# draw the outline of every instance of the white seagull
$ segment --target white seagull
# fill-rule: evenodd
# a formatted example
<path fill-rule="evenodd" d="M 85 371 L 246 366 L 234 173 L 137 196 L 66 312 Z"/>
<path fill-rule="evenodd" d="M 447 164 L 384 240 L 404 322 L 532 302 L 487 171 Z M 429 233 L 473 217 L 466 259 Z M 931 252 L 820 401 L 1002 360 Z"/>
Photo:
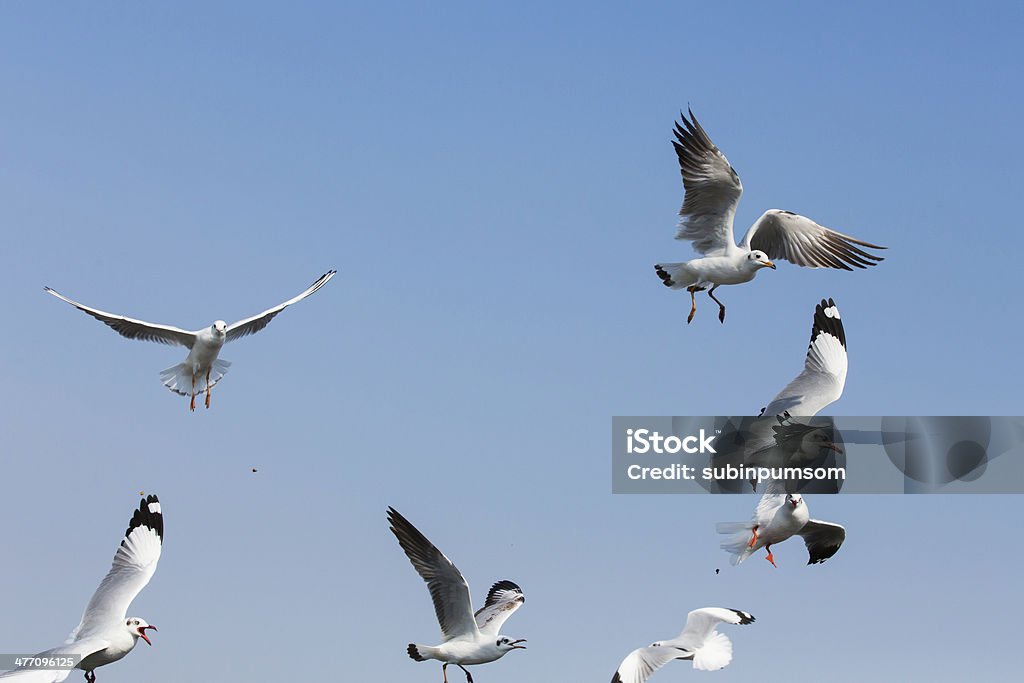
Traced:
<path fill-rule="evenodd" d="M 687 322 L 692 321 L 696 309 L 695 293 L 710 288 L 709 295 L 720 307 L 719 320 L 724 323 L 726 306 L 713 295 L 718 286 L 744 283 L 752 280 L 761 268 L 777 268 L 771 259 L 785 259 L 797 265 L 814 268 L 825 267 L 846 270 L 874 265 L 884 259 L 857 248 L 885 249 L 822 226 L 810 219 L 788 211 L 773 209 L 766 211 L 748 230 L 739 247 L 735 243 L 733 224 L 736 208 L 742 192 L 742 183 L 724 155 L 714 144 L 690 111 L 690 120 L 682 116 L 682 125 L 676 124 L 674 145 L 679 161 L 685 192 L 675 239 L 692 240 L 695 249 L 702 257 L 683 263 L 658 263 L 655 268 L 664 285 L 674 289 L 685 288 L 691 293 L 691 309 Z"/>
<path fill-rule="evenodd" d="M 674 639 L 653 643 L 650 647 L 636 649 L 623 660 L 610 683 L 643 683 L 658 669 L 674 659 L 691 660 L 695 669 L 712 671 L 723 668 L 729 664 L 732 658 L 732 644 L 728 637 L 716 631 L 716 626 L 720 623 L 745 625 L 756 621 L 753 616 L 743 611 L 725 608 L 707 607 L 689 612 L 684 630 Z"/>
<path fill-rule="evenodd" d="M 799 534 L 804 540 L 809 556 L 807 564 L 821 563 L 834 555 L 839 549 L 845 539 L 845 529 L 838 524 L 810 519 L 808 509 L 801 495 L 783 493 L 779 483 L 773 482 L 761 498 L 751 521 L 747 522 L 717 524 L 717 533 L 729 535 L 720 546 L 732 555 L 730 564 L 737 565 L 759 549 L 765 548 L 767 552 L 766 560 L 777 567 L 770 547 Z"/>
<path fill-rule="evenodd" d="M 767 467 L 802 465 L 814 460 L 824 448 L 842 453 L 842 448 L 834 443 L 832 433 L 820 426 L 811 426 L 793 418 L 810 418 L 842 396 L 848 368 L 848 360 L 845 331 L 839 310 L 832 298 L 816 304 L 811 334 L 803 370 L 779 392 L 761 412 L 765 419 L 756 420 L 751 427 L 752 436 L 747 441 L 746 447 L 749 454 L 744 464 Z"/>
<path fill-rule="evenodd" d="M 172 326 L 150 323 L 91 308 L 68 298 L 46 286 L 44 291 L 70 304 L 104 323 L 126 338 L 150 341 L 187 348 L 189 353 L 185 361 L 162 371 L 161 380 L 168 389 L 183 396 L 191 396 L 190 410 L 195 410 L 195 395 L 206 392 L 205 406 L 209 409 L 211 390 L 227 371 L 231 363 L 218 357 L 223 344 L 260 331 L 277 315 L 287 307 L 313 294 L 334 276 L 336 271 L 332 270 L 323 275 L 299 295 L 259 314 L 228 325 L 222 320 L 216 320 L 211 326 L 195 331 L 189 331 Z"/>
<path fill-rule="evenodd" d="M 388 507 L 388 518 L 392 531 L 416 570 L 427 583 L 444 640 L 442 644 L 433 647 L 409 643 L 407 649 L 408 655 L 417 662 L 432 659 L 443 662 L 443 680 L 447 683 L 446 669 L 449 664 L 455 664 L 465 672 L 468 683 L 472 683 L 472 676 L 465 666 L 495 661 L 514 649 L 525 649 L 525 639 L 515 639 L 499 634 L 500 626 L 526 601 L 522 591 L 515 583 L 505 580 L 496 582 L 489 591 L 483 607 L 474 613 L 468 584 L 456 566 L 418 530 L 396 510 Z"/>
<path fill-rule="evenodd" d="M 157 496 L 151 495 L 141 501 L 131 520 L 113 560 L 111 568 L 88 603 L 79 625 L 73 630 L 64 644 L 37 654 L 37 658 L 79 657 L 80 661 L 74 668 L 83 670 L 89 683 L 96 680 L 95 669 L 123 658 L 134 648 L 139 638 L 152 645 L 145 631 L 157 629 L 139 617 L 126 617 L 128 607 L 150 580 L 156 568 L 161 552 L 163 533 L 163 517 Z M 28 683 L 58 683 L 66 679 L 71 671 L 71 667 L 62 669 L 21 668 L 0 675 L 0 679 Z"/>
<path fill-rule="evenodd" d="M 848 369 L 848 361 L 845 332 L 839 310 L 832 298 L 822 299 L 815 309 L 810 340 L 803 371 L 783 388 L 762 411 L 763 415 L 778 416 L 786 413 L 800 417 L 812 417 L 841 396 L 844 388 Z"/>

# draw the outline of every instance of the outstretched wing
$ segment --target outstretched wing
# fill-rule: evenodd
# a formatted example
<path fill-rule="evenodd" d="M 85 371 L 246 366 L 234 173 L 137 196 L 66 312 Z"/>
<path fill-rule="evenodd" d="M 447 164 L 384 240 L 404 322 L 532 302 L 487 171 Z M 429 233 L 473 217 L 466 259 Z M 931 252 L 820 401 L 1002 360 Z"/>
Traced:
<path fill-rule="evenodd" d="M 508 580 L 503 580 L 495 583 L 489 590 L 484 606 L 474 614 L 476 623 L 481 633 L 488 635 L 497 635 L 505 621 L 525 602 L 524 594 L 518 585 Z"/>
<path fill-rule="evenodd" d="M 226 343 L 262 330 L 277 315 L 287 307 L 313 294 L 334 276 L 337 271 L 331 270 L 324 274 L 304 291 L 291 299 L 259 314 L 233 323 L 226 329 Z"/>
<path fill-rule="evenodd" d="M 840 525 L 812 519 L 807 522 L 798 534 L 804 539 L 809 555 L 808 564 L 820 563 L 835 555 L 844 541 L 846 533 L 844 528 Z"/>
<path fill-rule="evenodd" d="M 161 552 L 164 526 L 160 503 L 156 495 L 151 495 L 141 501 L 132 518 L 113 560 L 111 568 L 92 597 L 86 608 L 80 623 L 70 635 L 65 644 L 72 644 L 103 633 L 126 616 L 128 607 L 141 590 L 147 585 L 155 571 Z"/>
<path fill-rule="evenodd" d="M 881 246 L 865 242 L 822 226 L 810 219 L 788 211 L 773 209 L 765 212 L 747 232 L 741 246 L 751 250 L 760 250 L 766 253 L 769 259 L 784 259 L 800 266 L 815 268 L 825 267 L 851 271 L 851 267 L 862 268 L 875 265 L 883 259 L 858 248 L 885 249 Z"/>
<path fill-rule="evenodd" d="M 456 637 L 479 632 L 474 618 L 468 584 L 456 566 L 414 526 L 393 508 L 388 507 L 388 518 L 391 530 L 416 570 L 427 584 L 442 633 L 446 641 Z"/>
<path fill-rule="evenodd" d="M 684 202 L 679 213 L 680 219 L 675 238 L 693 241 L 694 250 L 706 255 L 718 255 L 735 248 L 733 229 L 734 214 L 743 189 L 740 179 L 722 152 L 716 147 L 694 116 L 688 109 L 690 120 L 681 115 L 681 123 L 676 123 L 674 131 L 676 139 L 673 143 L 678 158 L 685 191 Z"/>
<path fill-rule="evenodd" d="M 796 417 L 811 417 L 840 397 L 844 388 L 848 365 L 845 333 L 839 311 L 833 300 L 829 299 L 820 301 L 815 310 L 810 341 L 803 371 L 776 395 L 764 410 L 764 416 L 774 416 L 787 412 Z"/>
<path fill-rule="evenodd" d="M 129 339 L 149 341 L 175 346 L 182 346 L 191 349 L 196 337 L 195 333 L 171 326 L 161 325 L 133 319 L 86 306 L 68 298 L 48 287 L 44 287 L 44 291 L 70 304 L 107 325 L 123 336 Z"/>
<path fill-rule="evenodd" d="M 655 671 L 674 659 L 692 659 L 694 654 L 678 648 L 665 646 L 653 646 L 634 650 L 623 660 L 613 677 L 610 683 L 644 683 Z"/>

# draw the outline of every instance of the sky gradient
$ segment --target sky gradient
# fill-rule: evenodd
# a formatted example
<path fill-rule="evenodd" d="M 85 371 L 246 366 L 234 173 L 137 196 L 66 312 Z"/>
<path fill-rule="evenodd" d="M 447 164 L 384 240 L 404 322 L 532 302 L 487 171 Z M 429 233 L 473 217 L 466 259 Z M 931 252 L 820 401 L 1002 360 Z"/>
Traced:
<path fill-rule="evenodd" d="M 478 682 L 607 681 L 629 650 L 678 633 L 689 609 L 717 605 L 751 611 L 755 625 L 726 628 L 736 657 L 715 681 L 743 681 L 766 675 L 796 681 L 996 679 L 1014 674 L 1020 600 L 1019 496 L 809 496 L 811 515 L 847 526 L 848 542 L 827 564 L 807 568 L 799 540 L 776 547 L 777 571 L 758 557 L 732 569 L 713 523 L 749 517 L 755 497 L 612 496 L 608 477 L 610 416 L 754 414 L 800 370 L 816 301 L 832 296 L 842 311 L 851 361 L 845 394 L 831 409 L 844 415 L 1020 415 L 1020 234 L 1007 207 L 1022 183 L 1020 4 L 870 3 L 846 7 L 704 3 L 527 3 L 177 3 L 171 4 L 5 3 L 0 9 L 0 281 L 5 297 L 0 518 L 1 652 L 34 652 L 62 642 L 106 570 L 141 490 L 161 496 L 167 534 L 159 569 L 130 611 L 160 627 L 153 644 L 98 672 L 102 683 L 346 679 L 440 681 L 440 664 L 411 662 L 404 646 L 440 639 L 426 588 L 386 528 L 385 507 L 395 506 L 461 568 L 480 603 L 493 580 L 516 580 L 528 601 L 502 629 L 530 647 L 473 671 Z M 735 222 L 740 233 L 767 208 L 786 208 L 890 249 L 870 272 L 820 272 L 783 264 L 746 286 L 718 290 L 729 311 L 725 326 L 706 297 L 688 327 L 688 296 L 662 287 L 651 266 L 694 256 L 672 237 L 683 189 L 670 139 L 673 120 L 689 105 L 746 186 Z M 221 354 L 234 364 L 204 412 L 160 386 L 158 372 L 182 360 L 182 350 L 129 341 L 41 291 L 44 285 L 104 310 L 192 329 L 252 315 L 297 293 L 330 267 L 340 272 L 326 287 Z M 676 662 L 653 680 L 701 675 Z"/>

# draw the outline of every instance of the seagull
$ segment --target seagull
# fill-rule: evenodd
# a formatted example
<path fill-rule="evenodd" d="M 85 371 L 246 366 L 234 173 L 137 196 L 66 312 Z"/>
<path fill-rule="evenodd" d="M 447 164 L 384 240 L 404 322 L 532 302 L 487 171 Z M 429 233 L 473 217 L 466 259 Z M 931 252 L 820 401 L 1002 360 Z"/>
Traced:
<path fill-rule="evenodd" d="M 770 546 L 784 541 L 795 535 L 800 535 L 804 540 L 809 555 L 808 564 L 820 563 L 835 555 L 845 539 L 845 528 L 834 523 L 810 519 L 807 506 L 800 494 L 783 493 L 779 483 L 773 482 L 762 496 L 751 521 L 735 523 L 720 523 L 716 525 L 718 533 L 729 535 L 720 547 L 732 554 L 731 563 L 736 566 L 759 549 L 765 548 L 767 553 L 766 560 L 777 568 Z"/>
<path fill-rule="evenodd" d="M 845 332 L 839 310 L 831 297 L 816 305 L 813 319 L 811 335 L 803 371 L 783 388 L 762 411 L 763 415 L 778 416 L 788 413 L 792 416 L 812 417 L 841 396 L 845 386 L 848 364 Z"/>
<path fill-rule="evenodd" d="M 839 310 L 833 299 L 821 299 L 815 308 L 810 339 L 803 370 L 778 393 L 760 413 L 765 418 L 757 420 L 750 427 L 751 435 L 746 446 L 750 455 L 744 459 L 746 465 L 767 467 L 804 465 L 815 460 L 824 448 L 842 454 L 842 448 L 835 443 L 832 430 L 821 425 L 810 425 L 793 418 L 810 418 L 838 399 L 844 390 L 848 367 L 848 360 L 845 331 Z"/>
<path fill-rule="evenodd" d="M 216 320 L 211 326 L 195 331 L 189 331 L 172 326 L 149 323 L 89 307 L 68 298 L 46 286 L 44 291 L 70 304 L 107 325 L 126 338 L 160 343 L 188 348 L 189 353 L 185 361 L 162 371 L 161 380 L 168 389 L 183 396 L 191 396 L 190 410 L 195 411 L 195 395 L 206 393 L 205 406 L 209 408 L 212 387 L 228 372 L 231 363 L 218 357 L 221 347 L 226 343 L 260 331 L 277 315 L 287 307 L 313 294 L 331 279 L 337 272 L 331 269 L 300 294 L 285 302 L 256 315 L 228 325 L 222 320 Z M 197 377 L 201 384 L 196 387 Z"/>
<path fill-rule="evenodd" d="M 716 631 L 717 624 L 722 623 L 746 625 L 755 621 L 754 616 L 739 610 L 714 607 L 709 607 L 690 611 L 684 629 L 675 639 L 652 643 L 650 647 L 636 649 L 623 660 L 610 683 L 643 683 L 658 669 L 673 659 L 692 660 L 694 669 L 711 671 L 723 668 L 729 664 L 732 658 L 732 644 L 728 637 Z"/>
<path fill-rule="evenodd" d="M 525 649 L 525 639 L 515 639 L 499 634 L 500 627 L 526 600 L 519 586 L 508 580 L 498 581 L 490 588 L 483 607 L 474 613 L 468 584 L 456 566 L 416 528 L 393 508 L 388 507 L 388 518 L 392 531 L 416 570 L 428 585 L 444 642 L 434 647 L 415 644 L 408 644 L 407 653 L 414 661 L 437 660 L 444 663 L 442 669 L 444 683 L 448 683 L 446 669 L 449 664 L 455 664 L 464 672 L 468 683 L 472 683 L 472 676 L 465 666 L 495 661 L 514 649 Z"/>
<path fill-rule="evenodd" d="M 150 495 L 141 501 L 131 520 L 113 560 L 111 568 L 88 603 L 80 623 L 62 645 L 40 653 L 34 657 L 76 657 L 80 659 L 75 668 L 83 670 L 86 682 L 92 683 L 96 680 L 95 669 L 123 658 L 134 648 L 139 638 L 152 645 L 145 631 L 158 629 L 139 617 L 126 617 L 128 607 L 150 580 L 156 568 L 161 552 L 163 533 L 163 520 L 160 503 L 156 495 Z M 59 683 L 69 676 L 71 668 L 55 670 L 20 668 L 0 675 L 0 679 L 28 683 Z"/>
<path fill-rule="evenodd" d="M 735 244 L 733 226 L 735 213 L 742 191 L 742 184 L 738 175 L 695 118 L 689 109 L 689 119 L 681 115 L 681 123 L 676 123 L 674 145 L 679 161 L 685 192 L 675 239 L 692 240 L 695 250 L 704 256 L 682 263 L 655 264 L 656 272 L 665 286 L 675 289 L 685 288 L 691 295 L 691 309 L 687 321 L 691 322 L 696 311 L 695 292 L 709 289 L 709 297 L 719 305 L 719 320 L 724 323 L 726 306 L 713 295 L 720 285 L 740 284 L 751 281 L 762 268 L 777 269 L 772 259 L 788 260 L 796 265 L 814 268 L 825 267 L 850 271 L 854 267 L 862 269 L 884 259 L 858 248 L 885 249 L 822 226 L 810 219 L 789 211 L 774 209 L 767 210 L 748 230 L 739 247 Z"/>

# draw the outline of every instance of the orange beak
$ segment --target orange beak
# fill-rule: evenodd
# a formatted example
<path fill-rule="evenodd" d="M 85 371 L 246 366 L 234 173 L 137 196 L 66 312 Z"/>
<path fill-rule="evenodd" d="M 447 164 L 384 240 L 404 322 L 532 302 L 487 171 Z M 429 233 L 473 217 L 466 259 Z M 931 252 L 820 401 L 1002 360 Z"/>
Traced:
<path fill-rule="evenodd" d="M 150 626 L 139 627 L 138 630 L 139 635 L 148 645 L 152 646 L 152 643 L 148 636 L 144 633 L 146 629 L 151 629 L 155 631 L 159 631 L 155 626 L 149 625 Z"/>
<path fill-rule="evenodd" d="M 772 270 L 777 269 L 775 264 L 771 261 L 767 261 L 763 264 L 767 267 L 770 267 Z"/>

